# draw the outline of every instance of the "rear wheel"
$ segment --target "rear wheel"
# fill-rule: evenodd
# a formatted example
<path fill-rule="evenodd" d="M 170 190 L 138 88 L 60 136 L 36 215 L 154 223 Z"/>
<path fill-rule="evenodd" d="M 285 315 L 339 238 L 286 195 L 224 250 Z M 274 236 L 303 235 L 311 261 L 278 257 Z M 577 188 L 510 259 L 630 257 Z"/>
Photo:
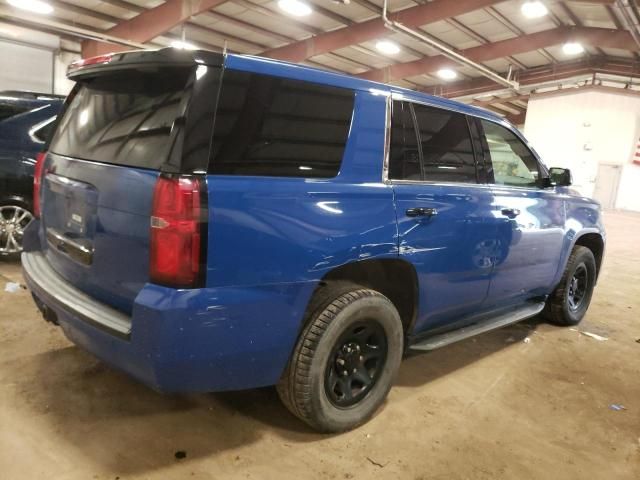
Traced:
<path fill-rule="evenodd" d="M 4 259 L 17 260 L 22 252 L 22 242 L 25 228 L 30 223 L 33 218 L 32 213 L 25 204 L 16 200 L 0 201 L 0 257 Z"/>
<path fill-rule="evenodd" d="M 593 254 L 589 249 L 583 246 L 575 246 L 570 256 L 561 281 L 549 298 L 543 315 L 552 323 L 563 326 L 577 325 L 583 318 L 589 306 L 596 280 L 596 266 Z"/>
<path fill-rule="evenodd" d="M 291 412 L 317 430 L 328 432 L 337 432 L 351 429 L 369 419 L 384 401 L 390 389 L 401 360 L 403 349 L 403 331 L 399 314 L 391 301 L 378 292 L 353 285 L 347 289 L 332 289 L 335 293 L 321 303 L 313 313 L 301 336 L 288 366 L 277 388 L 283 402 Z"/>

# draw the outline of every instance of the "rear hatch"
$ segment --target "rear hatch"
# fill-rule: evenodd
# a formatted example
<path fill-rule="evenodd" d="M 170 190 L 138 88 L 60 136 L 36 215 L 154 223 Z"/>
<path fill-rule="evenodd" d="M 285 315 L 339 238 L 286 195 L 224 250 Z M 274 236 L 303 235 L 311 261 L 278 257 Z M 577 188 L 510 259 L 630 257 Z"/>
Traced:
<path fill-rule="evenodd" d="M 41 186 L 41 239 L 47 258 L 54 269 L 70 283 L 97 299 L 130 314 L 136 296 L 149 278 L 150 220 L 155 185 L 162 172 L 180 173 L 206 170 L 209 142 L 203 132 L 212 120 L 216 91 L 210 93 L 211 108 L 193 104 L 192 99 L 205 82 L 202 61 L 197 63 L 194 52 L 184 53 L 162 50 L 154 52 L 134 52 L 99 58 L 100 66 L 89 61 L 71 75 L 78 83 L 67 101 L 43 166 Z M 216 84 L 212 76 L 219 76 L 219 68 L 209 68 L 209 89 Z"/>

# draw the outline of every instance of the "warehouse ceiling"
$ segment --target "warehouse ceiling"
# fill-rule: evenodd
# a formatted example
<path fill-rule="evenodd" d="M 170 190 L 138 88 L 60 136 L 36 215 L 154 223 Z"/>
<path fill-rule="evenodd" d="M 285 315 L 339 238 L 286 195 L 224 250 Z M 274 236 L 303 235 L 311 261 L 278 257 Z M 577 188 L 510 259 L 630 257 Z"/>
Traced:
<path fill-rule="evenodd" d="M 63 48 L 79 52 L 86 56 L 140 46 L 154 47 L 183 44 L 217 50 L 227 47 L 229 51 L 266 56 L 346 73 L 471 102 L 502 113 L 520 124 L 531 91 L 599 84 L 631 89 L 640 89 L 640 40 L 638 8 L 632 0 L 510 1 L 474 0 L 389 0 L 390 17 L 489 69 L 520 83 L 522 90 L 516 93 L 497 84 L 474 69 L 451 60 L 427 44 L 407 35 L 387 30 L 381 17 L 383 0 L 72 0 L 41 0 L 53 8 L 49 13 L 37 14 L 10 5 L 39 0 L 0 0 L 0 16 L 7 24 L 33 27 L 63 36 Z M 98 37 L 123 44 L 97 42 Z"/>

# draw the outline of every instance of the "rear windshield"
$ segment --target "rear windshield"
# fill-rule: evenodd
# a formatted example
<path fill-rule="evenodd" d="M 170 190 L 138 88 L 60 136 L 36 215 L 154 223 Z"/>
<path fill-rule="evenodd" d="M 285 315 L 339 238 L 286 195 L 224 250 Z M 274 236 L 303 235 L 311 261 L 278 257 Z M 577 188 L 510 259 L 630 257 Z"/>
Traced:
<path fill-rule="evenodd" d="M 126 166 L 159 169 L 166 160 L 169 153 L 172 126 L 181 115 L 184 107 L 183 100 L 192 69 L 183 67 L 166 67 L 152 70 L 129 70 L 107 73 L 82 81 L 76 94 L 68 105 L 50 146 L 50 151 L 57 154 L 82 159 Z"/>

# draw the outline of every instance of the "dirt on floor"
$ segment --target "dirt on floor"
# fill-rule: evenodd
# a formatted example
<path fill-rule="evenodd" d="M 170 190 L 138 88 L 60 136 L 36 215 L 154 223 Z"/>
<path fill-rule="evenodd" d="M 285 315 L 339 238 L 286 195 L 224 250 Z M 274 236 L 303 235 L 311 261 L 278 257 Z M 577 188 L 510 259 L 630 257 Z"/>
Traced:
<path fill-rule="evenodd" d="M 311 478 L 342 479 L 373 478 L 444 479 L 544 478 L 583 479 L 640 479 L 640 214 L 607 212 L 608 241 L 605 265 L 588 315 L 577 331 L 532 321 L 498 330 L 430 353 L 406 358 L 386 404 L 368 424 L 342 435 L 315 434 L 288 413 L 272 388 L 220 394 L 163 396 L 114 371 L 67 341 L 59 329 L 43 322 L 26 290 L 4 292 L 6 282 L 21 282 L 20 265 L 0 262 L 0 477 L 7 480 L 41 478 L 56 479 Z M 580 332 L 592 332 L 608 339 L 602 342 Z"/>

